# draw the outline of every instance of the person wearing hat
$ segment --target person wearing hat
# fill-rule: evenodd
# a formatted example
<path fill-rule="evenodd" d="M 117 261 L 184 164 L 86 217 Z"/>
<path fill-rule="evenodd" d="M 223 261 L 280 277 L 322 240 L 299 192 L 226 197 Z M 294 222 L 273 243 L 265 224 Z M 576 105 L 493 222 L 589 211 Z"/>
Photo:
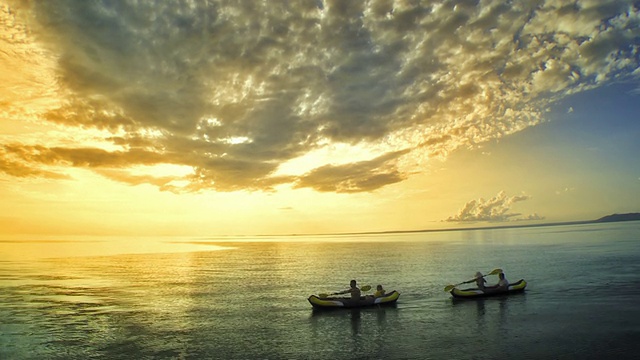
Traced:
<path fill-rule="evenodd" d="M 482 273 L 478 271 L 476 274 L 475 279 L 478 289 L 482 290 L 486 289 L 485 288 L 486 281 Z"/>

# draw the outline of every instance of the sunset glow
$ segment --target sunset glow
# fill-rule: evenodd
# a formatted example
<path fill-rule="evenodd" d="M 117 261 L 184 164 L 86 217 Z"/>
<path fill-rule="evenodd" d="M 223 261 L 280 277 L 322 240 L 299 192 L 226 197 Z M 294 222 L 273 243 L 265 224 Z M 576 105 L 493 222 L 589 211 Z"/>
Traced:
<path fill-rule="evenodd" d="M 409 230 L 587 220 L 613 213 L 640 211 L 640 27 L 640 9 L 635 1 L 524 1 L 505 5 L 503 1 L 458 2 L 360 1 L 234 2 L 217 1 L 117 2 L 0 0 L 0 215 L 0 237 L 23 235 L 179 235 L 290 234 Z"/>

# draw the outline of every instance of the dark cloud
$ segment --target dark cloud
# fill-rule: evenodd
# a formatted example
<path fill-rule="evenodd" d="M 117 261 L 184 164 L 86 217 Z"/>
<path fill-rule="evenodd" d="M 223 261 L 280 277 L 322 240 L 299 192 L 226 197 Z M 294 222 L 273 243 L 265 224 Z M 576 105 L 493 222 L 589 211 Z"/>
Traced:
<path fill-rule="evenodd" d="M 93 148 L 65 148 L 57 147 L 49 148 L 41 146 L 3 145 L 5 154 L 11 154 L 29 163 L 37 163 L 49 165 L 69 165 L 75 167 L 126 167 L 132 165 L 152 165 L 166 162 L 166 158 L 161 154 L 134 149 L 129 151 L 114 151 L 112 152 L 101 149 Z"/>
<path fill-rule="evenodd" d="M 105 102 L 98 99 L 71 97 L 62 106 L 49 110 L 44 114 L 44 118 L 52 123 L 87 128 L 92 128 L 116 131 L 119 129 L 125 129 L 129 131 L 135 131 L 137 127 L 136 121 L 128 117 L 119 111 L 115 111 L 108 106 Z"/>
<path fill-rule="evenodd" d="M 33 168 L 34 164 L 66 164 L 103 170 L 161 163 L 193 167 L 193 176 L 174 178 L 188 183 L 183 190 L 272 190 L 275 185 L 289 183 L 322 191 L 350 192 L 369 191 L 405 179 L 414 169 L 388 165 L 381 154 L 403 150 L 401 155 L 422 158 L 422 154 L 444 156 L 460 146 L 472 147 L 487 140 L 505 136 L 540 123 L 547 104 L 566 95 L 612 81 L 638 76 L 639 10 L 633 1 L 577 2 L 557 7 L 554 2 L 450 1 L 422 3 L 375 0 L 366 2 L 346 1 L 253 2 L 249 1 L 107 1 L 61 0 L 11 4 L 30 25 L 30 30 L 8 25 L 6 39 L 18 39 L 18 35 L 31 34 L 55 59 L 58 84 L 67 96 L 62 104 L 51 108 L 42 117 L 53 124 L 112 133 L 101 138 L 122 150 L 89 149 L 85 143 L 72 146 L 32 144 L 23 151 L 11 146 L 6 150 L 21 159 L 17 167 Z M 372 160 L 341 165 L 319 164 L 306 175 L 280 176 L 277 171 L 281 165 L 334 142 L 370 148 Z M 167 178 L 124 176 L 117 177 L 131 183 L 170 184 Z M 7 52 L 28 62 L 29 53 Z M 21 42 L 7 41 L 7 45 L 17 49 Z"/>
<path fill-rule="evenodd" d="M 68 176 L 51 171 L 42 170 L 35 167 L 28 166 L 23 162 L 10 160 L 6 152 L 0 150 L 0 173 L 4 173 L 14 177 L 25 178 L 29 177 L 55 179 L 70 179 Z"/>
<path fill-rule="evenodd" d="M 445 221 L 452 222 L 476 222 L 480 221 L 499 222 L 522 220 L 539 220 L 543 218 L 536 214 L 532 214 L 524 216 L 520 213 L 510 212 L 511 207 L 514 203 L 527 200 L 529 197 L 525 195 L 513 196 L 507 196 L 505 192 L 501 191 L 496 196 L 485 201 L 483 198 L 467 202 L 463 208 L 455 215 L 450 217 Z"/>
<path fill-rule="evenodd" d="M 357 162 L 344 165 L 326 165 L 316 169 L 300 177 L 297 181 L 296 188 L 309 187 L 322 192 L 352 193 L 355 192 L 372 191 L 384 186 L 402 181 L 406 176 L 397 170 L 395 162 L 400 156 L 408 152 L 405 150 L 386 154 L 375 159 L 368 161 Z"/>

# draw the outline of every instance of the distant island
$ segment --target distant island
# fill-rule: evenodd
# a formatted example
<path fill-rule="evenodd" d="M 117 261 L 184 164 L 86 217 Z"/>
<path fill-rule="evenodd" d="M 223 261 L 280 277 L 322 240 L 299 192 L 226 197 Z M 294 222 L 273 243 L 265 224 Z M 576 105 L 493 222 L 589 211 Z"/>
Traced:
<path fill-rule="evenodd" d="M 614 214 L 605 216 L 594 221 L 595 222 L 610 222 L 629 221 L 633 221 L 640 220 L 640 213 L 628 213 L 624 214 Z"/>

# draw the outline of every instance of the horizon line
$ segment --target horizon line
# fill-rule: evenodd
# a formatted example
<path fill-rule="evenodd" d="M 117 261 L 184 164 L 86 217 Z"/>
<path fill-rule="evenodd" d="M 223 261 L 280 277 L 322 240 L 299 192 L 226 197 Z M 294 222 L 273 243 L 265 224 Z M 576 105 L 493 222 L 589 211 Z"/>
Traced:
<path fill-rule="evenodd" d="M 398 230 L 391 230 L 351 232 L 307 233 L 275 234 L 238 235 L 217 235 L 221 237 L 248 237 L 252 236 L 261 237 L 267 237 L 286 236 L 290 237 L 313 236 L 339 236 L 362 235 L 402 234 L 411 233 L 446 232 L 476 230 L 490 230 L 516 228 L 541 227 L 551 226 L 574 225 L 579 225 L 599 223 L 617 222 L 636 221 L 640 221 L 640 213 L 626 213 L 622 214 L 617 214 L 607 215 L 597 219 L 587 220 L 582 220 L 559 222 L 553 222 L 533 224 L 515 224 L 487 226 L 465 227 L 450 228 L 430 229 Z M 638 218 L 626 219 L 617 219 L 607 220 L 606 217 L 617 216 L 623 216 L 626 215 L 636 215 Z"/>

